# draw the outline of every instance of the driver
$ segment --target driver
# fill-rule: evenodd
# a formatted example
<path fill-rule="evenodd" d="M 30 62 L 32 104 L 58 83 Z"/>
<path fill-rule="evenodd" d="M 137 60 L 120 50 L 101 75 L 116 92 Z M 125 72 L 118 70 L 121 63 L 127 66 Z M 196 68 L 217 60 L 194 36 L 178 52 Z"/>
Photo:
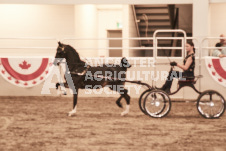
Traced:
<path fill-rule="evenodd" d="M 194 75 L 195 61 L 195 50 L 193 42 L 187 42 L 186 45 L 187 56 L 185 58 L 183 62 L 183 64 L 179 64 L 176 62 L 175 61 L 171 62 L 170 63 L 171 66 L 176 66 L 184 70 L 183 71 L 183 72 L 176 71 L 170 70 L 169 74 L 165 83 L 160 89 L 164 91 L 169 94 L 170 92 L 171 94 L 170 90 L 173 80 L 173 78 L 183 78 L 181 77 L 188 79 L 194 79 Z"/>

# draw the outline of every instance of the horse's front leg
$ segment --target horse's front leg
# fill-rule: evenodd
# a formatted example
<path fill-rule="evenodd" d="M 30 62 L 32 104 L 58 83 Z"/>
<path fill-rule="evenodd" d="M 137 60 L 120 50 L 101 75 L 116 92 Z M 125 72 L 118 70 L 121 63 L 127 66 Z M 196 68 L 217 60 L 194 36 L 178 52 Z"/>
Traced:
<path fill-rule="evenodd" d="M 67 82 L 63 83 L 56 83 L 56 89 L 59 91 L 56 93 L 60 94 L 67 95 L 67 93 L 65 89 L 65 88 L 69 88 Z M 59 86 L 64 86 L 64 87 L 63 91 L 61 88 L 63 88 Z M 60 88 L 59 89 L 59 87 L 60 87 Z"/>
<path fill-rule="evenodd" d="M 74 95 L 73 93 L 73 107 L 72 112 L 71 110 L 68 114 L 68 116 L 71 116 L 75 114 L 77 110 L 77 104 L 78 94 L 78 90 L 77 88 L 74 92 L 73 90 Z"/>
<path fill-rule="evenodd" d="M 113 88 L 110 88 L 110 89 L 118 92 L 121 96 L 117 99 L 116 103 L 118 106 L 118 107 L 122 108 L 122 106 L 121 101 L 123 97 L 126 101 L 126 105 L 127 103 L 125 111 L 124 110 L 121 114 L 121 116 L 123 116 L 129 113 L 130 105 L 130 96 L 128 94 L 128 90 L 123 87 L 123 89 L 120 89 L 120 91 L 116 88 L 117 89 Z M 119 86 L 121 85 L 116 85 Z"/>

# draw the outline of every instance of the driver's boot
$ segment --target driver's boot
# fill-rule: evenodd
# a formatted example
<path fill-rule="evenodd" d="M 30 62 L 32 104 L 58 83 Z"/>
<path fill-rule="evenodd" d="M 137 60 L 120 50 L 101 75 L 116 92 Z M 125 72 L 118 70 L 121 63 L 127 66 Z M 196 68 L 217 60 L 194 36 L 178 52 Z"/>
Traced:
<path fill-rule="evenodd" d="M 170 88 L 171 90 L 172 81 L 167 80 L 165 83 L 165 84 L 159 89 L 164 91 L 168 94 L 170 94 L 171 93 Z"/>

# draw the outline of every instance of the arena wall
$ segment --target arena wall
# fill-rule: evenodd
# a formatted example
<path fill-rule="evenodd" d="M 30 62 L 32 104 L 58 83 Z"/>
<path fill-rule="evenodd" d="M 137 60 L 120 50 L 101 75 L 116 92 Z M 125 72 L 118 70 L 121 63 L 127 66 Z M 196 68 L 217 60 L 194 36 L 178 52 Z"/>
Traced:
<path fill-rule="evenodd" d="M 18 49 L 10 51 L 1 49 L 1 56 L 22 56 L 26 55 L 43 56 L 54 56 L 57 44 L 57 40 L 67 37 L 79 37 L 81 38 L 98 37 L 102 38 L 103 32 L 98 30 L 88 30 L 89 28 L 82 28 L 88 31 L 81 35 L 81 26 L 84 27 L 84 23 L 78 23 L 87 16 L 79 16 L 80 9 L 85 10 L 85 7 L 89 7 L 93 16 L 91 18 L 99 18 L 99 21 L 94 20 L 90 20 L 89 24 L 92 24 L 95 28 L 93 29 L 100 29 L 98 22 L 102 22 L 107 18 L 100 19 L 100 15 L 102 17 L 106 10 L 100 9 L 98 17 L 98 9 L 92 5 L 86 6 L 62 5 L 6 5 L 1 4 L 0 7 L 1 29 L 0 27 L 1 37 L 54 37 L 57 39 L 50 42 L 44 42 L 41 40 L 35 43 L 27 42 L 22 46 L 20 42 L 14 41 L 13 44 L 10 40 L 6 42 L 1 42 L 1 47 L 16 46 L 14 47 L 23 46 L 34 46 L 53 47 L 49 51 L 43 50 L 41 51 L 36 49 L 31 52 L 18 50 Z M 197 17 L 193 26 L 198 26 L 193 31 L 198 37 L 209 36 L 219 36 L 219 34 L 224 33 L 225 21 L 219 17 L 225 12 L 225 4 L 210 4 L 209 10 L 208 8 L 209 16 L 206 14 L 210 23 L 207 27 L 210 31 L 203 35 L 205 30 L 199 31 L 197 30 L 204 24 L 198 25 Z M 0 96 L 42 96 L 41 91 L 43 87 L 43 83 L 37 86 L 30 88 L 25 88 L 17 87 L 7 82 L 0 75 L 0 82 L 2 86 L 0 89 Z M 123 5 L 122 10 L 118 8 L 115 10 L 119 16 L 114 17 L 114 24 L 119 20 L 123 22 L 123 37 L 131 37 L 136 35 L 131 15 L 132 15 L 130 5 Z M 205 66 L 205 60 L 202 58 L 201 65 L 201 73 L 205 78 L 200 79 L 201 83 L 198 82 L 196 86 L 202 91 L 208 89 L 213 89 L 218 91 L 225 96 L 225 92 L 226 88 L 215 82 L 209 74 Z M 193 99 L 198 96 L 189 88 L 185 88 L 177 94 L 171 97 L 178 98 Z M 106 46 L 106 42 L 102 43 L 93 41 L 83 42 L 72 42 L 79 47 L 88 47 L 96 48 L 100 46 Z M 79 97 L 118 97 L 118 94 L 103 94 L 89 95 L 85 94 L 85 90 L 80 92 Z M 86 50 L 88 51 L 78 50 L 82 57 L 98 57 L 101 53 L 94 51 Z M 141 67 L 138 65 L 127 70 L 129 71 L 153 71 L 154 67 Z M 169 71 L 169 65 L 161 65 L 156 68 L 157 71 Z M 137 46 L 137 43 L 125 41 L 122 47 Z M 130 94 L 133 97 L 139 97 L 134 89 L 131 89 Z M 112 28 L 116 28 L 115 25 L 107 26 L 100 24 L 104 26 L 104 30 Z M 129 50 L 125 49 L 123 52 L 124 56 L 129 57 Z M 56 90 L 52 88 L 50 95 L 58 95 Z M 158 62 L 168 62 L 168 59 L 159 59 Z M 161 86 L 164 81 L 157 81 L 157 86 Z M 183 59 L 173 58 L 174 61 L 182 62 Z M 152 85 L 152 80 L 144 81 L 142 82 L 146 82 Z M 54 83 L 58 80 L 54 77 L 52 81 Z M 196 67 L 196 73 L 199 73 L 199 68 Z M 174 81 L 173 89 L 177 88 Z M 134 63 L 133 59 L 130 57 L 130 62 Z M 67 96 L 73 96 L 69 92 Z M 109 11 L 110 15 L 114 12 Z M 119 14 L 123 12 L 121 17 Z M 143 58 L 135 58 L 142 60 Z M 88 23 L 84 21 L 86 25 Z"/>
<path fill-rule="evenodd" d="M 210 29 L 210 36 L 215 37 L 219 37 L 221 33 L 222 34 L 226 34 L 226 28 L 225 30 L 226 25 L 226 21 L 225 21 L 224 17 L 222 17 L 226 12 L 226 3 L 213 3 L 215 4 L 210 4 L 210 11 L 209 15 L 210 19 L 210 25 L 209 23 Z"/>
<path fill-rule="evenodd" d="M 69 36 L 74 36 L 75 32 L 74 31 L 74 5 L 30 5 L 22 4 L 18 5 L 8 4 L 0 4 L 1 29 L 0 27 L 1 37 L 55 37 L 59 39 Z"/>
<path fill-rule="evenodd" d="M 160 75 L 168 72 L 170 67 L 169 65 L 157 65 L 156 70 L 157 74 L 156 77 L 160 76 L 157 81 L 153 83 L 150 73 L 146 79 L 147 72 L 153 72 L 155 67 L 149 66 L 148 61 L 152 60 L 152 58 L 141 58 L 134 61 L 134 59 L 130 58 L 129 61 L 134 67 L 129 68 L 127 78 L 134 80 L 143 80 L 141 81 L 150 84 L 148 85 L 156 84 L 157 87 L 161 87 L 164 82 Z M 46 94 L 43 91 L 43 83 L 37 86 L 29 88 L 23 88 L 12 85 L 1 77 L 0 78 L 0 83 L 4 86 L 0 87 L 1 96 L 50 96 L 55 96 L 59 94 L 53 87 L 49 89 L 51 94 Z M 205 59 L 201 59 L 201 71 L 199 71 L 198 64 L 199 60 L 196 58 L 196 69 L 195 71 L 196 75 L 202 74 L 204 77 L 199 80 L 195 86 L 198 90 L 203 91 L 208 89 L 217 90 L 226 97 L 226 88 L 220 85 L 215 81 L 213 79 L 207 71 L 205 63 Z M 118 97 L 119 95 L 110 91 L 106 91 L 102 89 L 98 90 L 95 90 L 90 93 L 89 91 L 85 90 L 81 90 L 79 94 L 80 97 Z M 195 99 L 199 96 L 192 89 L 188 88 L 184 88 L 176 94 L 172 96 L 172 98 L 183 99 Z M 142 91 L 145 90 L 144 87 L 141 87 L 138 85 L 131 84 L 126 82 L 126 86 L 129 90 L 130 95 L 134 98 L 138 98 Z M 48 77 L 46 81 L 50 81 L 54 86 L 54 83 L 58 81 L 56 75 Z M 161 58 L 156 61 L 159 63 L 167 63 L 169 60 Z M 177 81 L 175 79 L 172 87 L 172 91 L 177 89 Z M 171 58 L 177 62 L 182 64 L 182 59 Z M 69 90 L 66 90 L 68 94 L 68 97 L 72 96 Z M 113 63 L 115 61 L 112 59 Z M 139 61 L 144 60 L 141 62 Z"/>

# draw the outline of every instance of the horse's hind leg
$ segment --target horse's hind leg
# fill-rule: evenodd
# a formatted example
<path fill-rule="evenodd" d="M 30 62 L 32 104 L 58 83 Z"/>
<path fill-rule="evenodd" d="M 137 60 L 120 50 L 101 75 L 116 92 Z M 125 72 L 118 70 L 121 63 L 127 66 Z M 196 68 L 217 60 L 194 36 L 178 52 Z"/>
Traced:
<path fill-rule="evenodd" d="M 118 107 L 122 108 L 123 107 L 121 103 L 122 102 L 120 102 L 123 97 L 122 95 L 117 99 L 116 103 L 118 106 Z"/>
<path fill-rule="evenodd" d="M 130 103 L 130 96 L 128 94 L 128 90 L 123 88 L 124 89 L 116 89 L 110 88 L 111 90 L 116 91 L 121 95 L 117 100 L 116 103 L 121 109 L 122 107 L 122 106 L 121 102 L 120 102 L 122 98 L 125 98 L 127 104 L 126 107 L 125 112 L 124 110 L 121 114 L 121 116 L 123 116 L 129 113 Z"/>
<path fill-rule="evenodd" d="M 128 90 L 127 89 L 123 89 L 120 93 L 122 97 L 124 97 L 126 101 L 127 105 L 126 106 L 125 112 L 124 110 L 121 114 L 121 116 L 123 116 L 129 113 L 130 105 L 130 96 L 128 94 Z"/>
<path fill-rule="evenodd" d="M 68 113 L 68 116 L 71 116 L 76 113 L 77 109 L 77 105 L 78 93 L 78 89 L 75 89 L 73 92 L 73 110 Z"/>
<path fill-rule="evenodd" d="M 126 107 L 125 112 L 124 110 L 121 114 L 121 116 L 123 116 L 129 113 L 130 105 L 130 96 L 128 94 L 128 90 L 124 89 L 124 93 L 123 96 L 125 99 L 127 104 Z"/>

